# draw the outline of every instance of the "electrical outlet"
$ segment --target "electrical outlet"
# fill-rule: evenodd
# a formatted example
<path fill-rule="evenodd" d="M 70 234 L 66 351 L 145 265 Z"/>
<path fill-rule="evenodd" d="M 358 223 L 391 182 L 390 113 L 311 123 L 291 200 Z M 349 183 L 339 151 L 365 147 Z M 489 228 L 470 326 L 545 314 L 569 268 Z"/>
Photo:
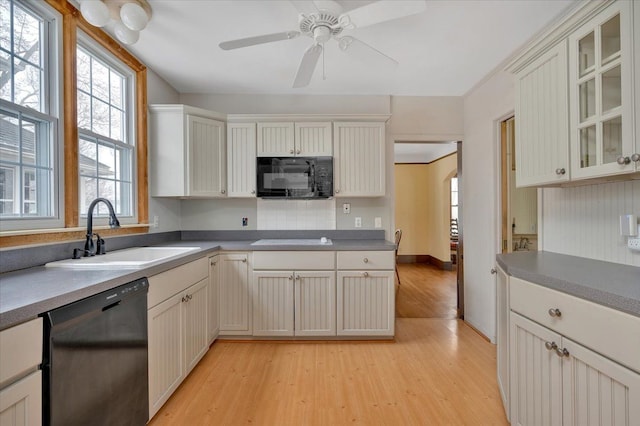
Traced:
<path fill-rule="evenodd" d="M 381 228 L 382 226 L 382 222 L 381 217 L 375 217 L 374 222 L 374 227 L 377 228 Z"/>
<path fill-rule="evenodd" d="M 640 238 L 628 238 L 628 240 L 627 245 L 629 249 L 637 251 L 640 251 Z"/>
<path fill-rule="evenodd" d="M 247 217 L 243 217 L 242 220 L 242 226 L 244 227 L 248 226 L 248 219 Z"/>
<path fill-rule="evenodd" d="M 356 217 L 355 220 L 355 227 L 357 228 L 361 228 L 362 226 L 362 218 L 360 217 Z"/>
<path fill-rule="evenodd" d="M 158 228 L 159 226 L 159 216 L 155 215 L 153 217 L 152 227 L 154 228 Z"/>
<path fill-rule="evenodd" d="M 343 203 L 343 213 L 346 214 L 350 214 L 350 203 Z"/>

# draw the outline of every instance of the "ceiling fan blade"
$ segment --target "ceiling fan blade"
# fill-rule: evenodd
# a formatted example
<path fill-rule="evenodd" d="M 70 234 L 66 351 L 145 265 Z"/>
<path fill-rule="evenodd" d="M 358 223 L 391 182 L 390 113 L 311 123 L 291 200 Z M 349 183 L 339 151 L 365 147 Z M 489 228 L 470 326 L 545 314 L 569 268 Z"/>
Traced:
<path fill-rule="evenodd" d="M 278 41 L 292 39 L 299 36 L 301 32 L 295 31 L 288 31 L 286 32 L 276 33 L 257 36 L 227 41 L 220 43 L 219 47 L 224 50 L 229 50 Z"/>
<path fill-rule="evenodd" d="M 293 88 L 298 88 L 305 87 L 309 84 L 321 53 L 323 49 L 320 44 L 314 44 L 306 51 L 299 66 L 293 85 Z"/>
<path fill-rule="evenodd" d="M 381 0 L 350 11 L 340 16 L 340 20 L 347 25 L 350 24 L 356 28 L 360 28 L 416 14 L 423 12 L 426 8 L 426 4 L 424 0 L 417 1 L 415 0 Z"/>
<path fill-rule="evenodd" d="M 397 66 L 399 63 L 394 59 L 390 57 L 369 45 L 351 36 L 346 36 L 339 39 L 338 42 L 339 49 L 353 57 L 362 61 L 369 65 L 380 67 L 389 68 Z"/>

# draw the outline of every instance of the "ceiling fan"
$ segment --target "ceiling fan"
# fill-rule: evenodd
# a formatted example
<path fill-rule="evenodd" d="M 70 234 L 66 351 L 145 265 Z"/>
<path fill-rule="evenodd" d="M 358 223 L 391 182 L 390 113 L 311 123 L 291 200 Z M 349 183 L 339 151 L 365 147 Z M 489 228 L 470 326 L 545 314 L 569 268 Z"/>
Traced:
<path fill-rule="evenodd" d="M 331 0 L 289 0 L 299 12 L 299 31 L 288 31 L 245 38 L 222 42 L 218 46 L 224 50 L 229 50 L 278 41 L 293 39 L 301 35 L 307 36 L 313 39 L 313 43 L 305 52 L 298 68 L 293 85 L 294 89 L 308 86 L 320 56 L 324 50 L 324 43 L 332 38 L 337 41 L 339 49 L 344 52 L 365 61 L 375 61 L 379 64 L 398 65 L 397 61 L 354 37 L 349 35 L 341 35 L 344 30 L 360 28 L 420 13 L 425 10 L 425 0 L 378 0 L 342 14 L 342 7 L 338 2 Z"/>

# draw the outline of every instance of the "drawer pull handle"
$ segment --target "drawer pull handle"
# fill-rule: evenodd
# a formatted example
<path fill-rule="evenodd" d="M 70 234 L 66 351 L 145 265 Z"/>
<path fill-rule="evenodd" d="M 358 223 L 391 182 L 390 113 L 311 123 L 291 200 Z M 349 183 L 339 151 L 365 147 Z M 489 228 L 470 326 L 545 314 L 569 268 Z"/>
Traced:
<path fill-rule="evenodd" d="M 369 275 L 369 273 L 368 272 L 364 272 L 363 275 L 364 277 L 368 277 Z"/>
<path fill-rule="evenodd" d="M 555 348 L 555 351 L 558 356 L 562 358 L 563 357 L 567 357 L 570 355 L 569 351 L 565 348 Z"/>
<path fill-rule="evenodd" d="M 565 168 L 557 168 L 555 171 L 556 174 L 559 175 L 564 175 L 566 172 Z"/>
<path fill-rule="evenodd" d="M 552 350 L 556 350 L 557 348 L 557 344 L 554 342 L 545 342 L 545 346 L 547 350 L 551 351 Z"/>
<path fill-rule="evenodd" d="M 560 310 L 556 308 L 550 308 L 548 312 L 548 314 L 552 317 L 561 317 L 562 314 Z"/>
<path fill-rule="evenodd" d="M 293 280 L 293 276 L 289 276 L 288 279 L 289 280 Z"/>
<path fill-rule="evenodd" d="M 364 263 L 368 263 L 369 262 L 368 258 L 364 257 L 366 258 L 363 259 Z"/>
<path fill-rule="evenodd" d="M 245 259 L 244 257 L 242 260 L 243 263 L 246 263 L 247 261 L 246 257 Z"/>
<path fill-rule="evenodd" d="M 213 266 L 214 266 L 218 263 L 216 261 L 212 261 L 211 264 Z"/>
<path fill-rule="evenodd" d="M 299 281 L 300 280 L 300 276 L 298 275 L 296 275 L 295 278 L 296 281 Z"/>

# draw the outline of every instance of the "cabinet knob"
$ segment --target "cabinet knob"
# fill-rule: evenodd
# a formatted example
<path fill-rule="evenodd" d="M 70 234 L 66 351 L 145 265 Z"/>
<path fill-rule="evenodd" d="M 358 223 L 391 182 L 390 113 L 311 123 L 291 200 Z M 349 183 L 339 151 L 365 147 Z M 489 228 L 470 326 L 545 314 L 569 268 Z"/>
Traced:
<path fill-rule="evenodd" d="M 631 156 L 631 160 L 635 162 L 640 162 L 640 155 L 639 153 L 635 153 Z"/>
<path fill-rule="evenodd" d="M 293 149 L 289 151 L 290 154 L 294 154 L 294 150 Z"/>
<path fill-rule="evenodd" d="M 556 350 L 557 348 L 557 344 L 554 342 L 547 342 L 549 341 L 545 342 L 545 348 L 550 351 L 552 350 Z"/>
<path fill-rule="evenodd" d="M 257 192 L 255 190 L 251 190 L 251 194 L 253 195 Z"/>
<path fill-rule="evenodd" d="M 490 273 L 493 274 L 497 274 L 497 269 L 495 268 L 491 268 Z"/>
<path fill-rule="evenodd" d="M 363 272 L 363 276 L 366 277 L 370 276 L 369 275 L 369 273 L 367 272 Z"/>
<path fill-rule="evenodd" d="M 557 168 L 555 171 L 556 174 L 559 175 L 564 175 L 566 172 L 565 168 Z"/>
<path fill-rule="evenodd" d="M 561 317 L 561 311 L 557 308 L 551 308 L 548 310 L 548 314 L 552 317 Z"/>
<path fill-rule="evenodd" d="M 570 355 L 569 351 L 565 348 L 555 348 L 555 351 L 558 356 L 562 358 L 563 357 L 567 357 Z"/>
<path fill-rule="evenodd" d="M 218 263 L 216 261 L 212 261 L 211 264 L 213 266 L 214 266 Z"/>
<path fill-rule="evenodd" d="M 626 165 L 630 163 L 631 161 L 630 157 L 619 156 L 616 160 L 616 162 L 620 165 Z"/>
<path fill-rule="evenodd" d="M 293 280 L 293 276 L 290 275 L 288 278 L 288 280 Z"/>
<path fill-rule="evenodd" d="M 299 275 L 295 275 L 295 280 L 298 281 L 300 280 L 300 276 Z"/>
<path fill-rule="evenodd" d="M 243 263 L 246 263 L 247 261 L 246 257 L 245 259 L 244 257 L 242 260 Z"/>
<path fill-rule="evenodd" d="M 363 260 L 364 263 L 368 263 L 369 262 L 368 258 L 365 257 Z"/>
<path fill-rule="evenodd" d="M 221 192 L 222 194 L 226 194 L 226 190 L 224 189 L 222 189 Z"/>
<path fill-rule="evenodd" d="M 336 194 L 340 192 L 340 189 L 335 189 L 335 192 Z"/>
<path fill-rule="evenodd" d="M 187 302 L 189 300 L 185 297 L 187 296 L 183 296 L 181 300 L 182 300 L 183 303 Z"/>
<path fill-rule="evenodd" d="M 297 151 L 296 149 L 296 154 L 300 154 L 301 152 L 302 151 L 298 149 Z"/>

